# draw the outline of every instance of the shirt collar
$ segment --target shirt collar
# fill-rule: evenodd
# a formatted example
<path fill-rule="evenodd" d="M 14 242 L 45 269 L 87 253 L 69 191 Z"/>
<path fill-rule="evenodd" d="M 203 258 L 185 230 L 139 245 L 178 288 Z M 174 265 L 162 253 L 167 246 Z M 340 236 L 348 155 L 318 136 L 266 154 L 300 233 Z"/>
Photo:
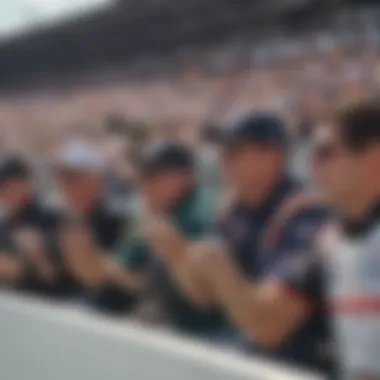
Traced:
<path fill-rule="evenodd" d="M 352 237 L 358 237 L 364 235 L 371 229 L 373 225 L 380 221 L 380 198 L 373 205 L 365 215 L 363 218 L 357 219 L 350 219 L 348 218 L 342 219 L 342 224 L 343 230 L 347 236 Z"/>

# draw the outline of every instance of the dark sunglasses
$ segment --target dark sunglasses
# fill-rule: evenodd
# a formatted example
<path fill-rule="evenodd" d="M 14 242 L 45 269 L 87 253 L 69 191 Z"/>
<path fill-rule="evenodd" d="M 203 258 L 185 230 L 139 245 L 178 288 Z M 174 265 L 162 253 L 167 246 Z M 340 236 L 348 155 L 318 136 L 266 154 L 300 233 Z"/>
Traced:
<path fill-rule="evenodd" d="M 82 177 L 82 173 L 76 172 L 78 171 L 66 170 L 60 170 L 58 174 L 58 177 L 62 180 L 66 182 L 75 182 Z"/>
<path fill-rule="evenodd" d="M 243 149 L 248 147 L 255 150 L 259 152 L 269 152 L 283 148 L 278 144 L 262 141 L 238 140 L 240 141 L 232 141 L 228 143 L 225 143 L 223 147 L 222 154 L 224 158 L 229 158 L 234 156 L 243 150 Z"/>
<path fill-rule="evenodd" d="M 341 150 L 341 148 L 337 143 L 331 142 L 326 142 L 324 143 L 320 143 L 315 145 L 314 147 L 312 156 L 314 161 L 321 162 L 329 161 L 330 160 L 338 156 Z"/>

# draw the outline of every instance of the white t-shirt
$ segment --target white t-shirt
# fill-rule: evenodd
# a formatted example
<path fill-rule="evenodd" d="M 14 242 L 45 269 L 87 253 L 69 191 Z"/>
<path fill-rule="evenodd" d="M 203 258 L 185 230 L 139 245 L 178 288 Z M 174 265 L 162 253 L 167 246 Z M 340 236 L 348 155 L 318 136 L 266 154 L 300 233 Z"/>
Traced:
<path fill-rule="evenodd" d="M 326 230 L 321 240 L 321 250 L 326 261 L 328 277 L 328 285 L 338 348 L 343 374 L 342 379 L 347 380 L 356 380 L 358 374 L 368 374 L 380 377 L 380 221 L 368 231 L 359 237 L 351 238 L 339 231 L 338 227 L 332 227 Z"/>

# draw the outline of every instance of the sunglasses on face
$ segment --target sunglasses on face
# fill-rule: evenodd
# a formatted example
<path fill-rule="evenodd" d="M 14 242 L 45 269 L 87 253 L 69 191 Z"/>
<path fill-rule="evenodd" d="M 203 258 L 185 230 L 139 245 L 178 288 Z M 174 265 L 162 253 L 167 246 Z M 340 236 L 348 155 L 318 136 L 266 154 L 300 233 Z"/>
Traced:
<path fill-rule="evenodd" d="M 240 142 L 234 142 L 225 145 L 222 154 L 223 158 L 228 159 L 238 156 L 239 154 L 248 150 L 257 154 L 265 154 L 274 152 L 278 151 L 279 147 L 277 145 L 263 142 L 253 142 L 247 141 L 243 142 L 239 141 Z"/>
<path fill-rule="evenodd" d="M 320 143 L 316 144 L 313 150 L 313 157 L 314 161 L 319 162 L 325 162 L 335 158 L 342 152 L 342 148 L 335 142 L 330 141 L 332 142 L 328 142 Z"/>
<path fill-rule="evenodd" d="M 58 174 L 60 179 L 67 183 L 71 183 L 76 182 L 80 179 L 82 178 L 82 174 L 78 172 L 66 170 L 63 170 Z"/>

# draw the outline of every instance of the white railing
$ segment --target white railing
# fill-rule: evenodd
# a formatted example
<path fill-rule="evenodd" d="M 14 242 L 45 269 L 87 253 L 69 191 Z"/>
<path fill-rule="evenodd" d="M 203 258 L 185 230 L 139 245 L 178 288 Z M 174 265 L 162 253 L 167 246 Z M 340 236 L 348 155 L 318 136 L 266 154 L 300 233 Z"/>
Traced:
<path fill-rule="evenodd" d="M 243 357 L 236 353 L 221 350 L 179 337 L 167 332 L 143 328 L 129 322 L 111 320 L 94 315 L 87 311 L 71 305 L 59 305 L 38 299 L 0 292 L 0 379 L 11 380 L 237 380 L 321 380 L 320 377 L 294 371 L 257 359 Z"/>

